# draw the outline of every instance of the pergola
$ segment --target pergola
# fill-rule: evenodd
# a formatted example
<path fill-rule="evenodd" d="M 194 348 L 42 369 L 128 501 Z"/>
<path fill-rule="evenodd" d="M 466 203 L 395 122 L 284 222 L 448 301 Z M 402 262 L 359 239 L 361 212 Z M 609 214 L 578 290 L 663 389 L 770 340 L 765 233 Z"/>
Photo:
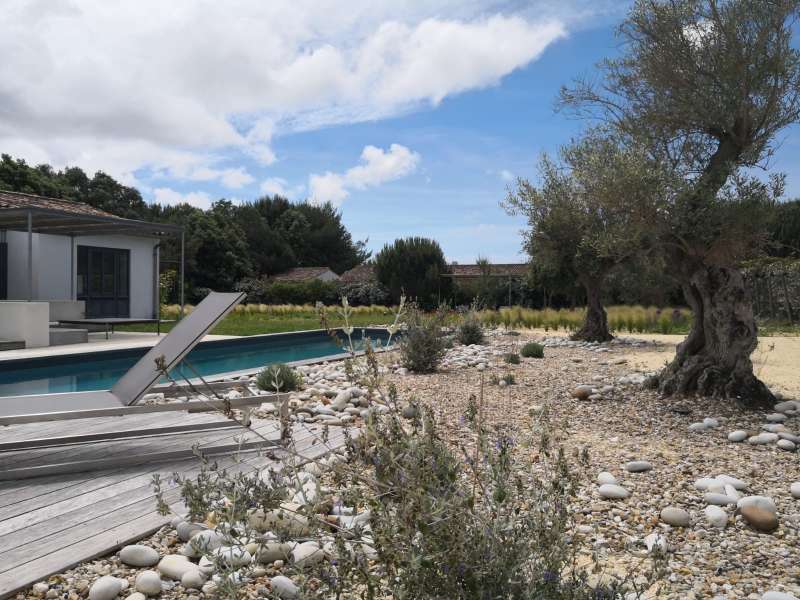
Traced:
<path fill-rule="evenodd" d="M 43 197 L 31 194 L 5 191 L 0 190 L 0 230 L 27 232 L 27 274 L 28 301 L 33 300 L 33 233 L 67 236 L 71 237 L 71 270 L 75 272 L 74 257 L 74 239 L 79 236 L 112 234 L 160 238 L 171 236 L 180 238 L 180 274 L 179 281 L 181 316 L 184 311 L 184 283 L 185 253 L 184 232 L 181 226 L 162 223 L 154 223 L 118 217 L 86 204 L 67 200 Z M 74 279 L 71 278 L 72 294 L 74 298 Z M 160 245 L 155 248 L 158 253 Z"/>

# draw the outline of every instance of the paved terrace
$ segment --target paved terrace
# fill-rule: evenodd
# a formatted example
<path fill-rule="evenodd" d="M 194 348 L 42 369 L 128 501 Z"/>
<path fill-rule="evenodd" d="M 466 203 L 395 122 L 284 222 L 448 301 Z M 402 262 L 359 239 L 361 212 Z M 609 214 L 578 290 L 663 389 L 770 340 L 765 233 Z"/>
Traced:
<path fill-rule="evenodd" d="M 120 350 L 134 348 L 148 348 L 153 346 L 165 336 L 164 332 L 160 336 L 155 333 L 141 332 L 116 332 L 109 335 L 109 340 L 105 339 L 105 332 L 89 332 L 89 341 L 84 343 L 25 349 L 0 351 L 0 361 L 21 358 L 29 358 L 108 350 Z M 229 339 L 237 336 L 210 335 L 208 334 L 203 337 L 203 341 Z"/>

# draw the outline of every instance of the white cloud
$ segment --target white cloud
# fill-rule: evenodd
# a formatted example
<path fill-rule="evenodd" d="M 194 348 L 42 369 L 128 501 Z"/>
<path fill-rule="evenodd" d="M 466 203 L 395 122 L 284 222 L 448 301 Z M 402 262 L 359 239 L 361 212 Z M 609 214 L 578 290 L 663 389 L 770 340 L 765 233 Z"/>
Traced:
<path fill-rule="evenodd" d="M 349 195 L 348 189 L 363 189 L 377 186 L 383 183 L 404 177 L 416 170 L 420 160 L 419 154 L 402 145 L 394 143 L 390 147 L 388 152 L 380 148 L 370 145 L 364 148 L 361 155 L 362 164 L 352 167 L 342 174 L 327 172 L 322 175 L 312 174 L 309 178 L 309 186 L 311 201 L 319 203 L 330 202 L 338 207 Z"/>
<path fill-rule="evenodd" d="M 499 172 L 500 178 L 504 181 L 509 182 L 514 180 L 514 175 L 508 170 L 504 169 Z"/>
<path fill-rule="evenodd" d="M 129 182 L 142 168 L 194 181 L 216 180 L 233 190 L 253 182 L 243 169 L 222 167 L 220 163 L 247 156 L 266 166 L 277 160 L 272 145 L 274 137 L 294 131 L 396 115 L 424 105 L 437 104 L 450 95 L 497 84 L 502 77 L 538 58 L 547 46 L 566 33 L 566 19 L 555 0 L 542 0 L 517 11 L 504 0 L 412 0 L 400 3 L 351 0 L 344 11 L 337 0 L 237 0 L 230 2 L 176 2 L 165 4 L 159 0 L 113 3 L 102 0 L 5 0 L 0 27 L 0 146 L 32 160 L 104 170 Z M 590 6 L 589 0 L 572 0 L 570 4 Z"/>
<path fill-rule="evenodd" d="M 184 194 L 169 188 L 157 188 L 153 190 L 154 196 L 154 201 L 159 204 L 166 205 L 172 205 L 184 203 L 203 209 L 208 209 L 211 205 L 212 201 L 209 195 L 204 192 L 191 192 Z"/>
<path fill-rule="evenodd" d="M 278 177 L 271 177 L 261 183 L 260 188 L 262 193 L 269 195 L 275 195 L 286 196 L 286 188 L 287 182 L 285 179 Z"/>

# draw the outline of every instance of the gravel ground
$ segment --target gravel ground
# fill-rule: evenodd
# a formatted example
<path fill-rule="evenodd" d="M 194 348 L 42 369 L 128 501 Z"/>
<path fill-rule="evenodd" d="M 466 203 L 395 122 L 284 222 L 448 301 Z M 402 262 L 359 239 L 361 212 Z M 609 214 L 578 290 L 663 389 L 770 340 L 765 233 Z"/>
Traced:
<path fill-rule="evenodd" d="M 547 347 L 544 359 L 522 359 L 522 365 L 499 365 L 482 372 L 472 368 L 431 375 L 391 376 L 402 395 L 413 395 L 439 412 L 453 440 L 470 440 L 460 422 L 470 394 L 479 392 L 482 376 L 486 382 L 492 373 L 514 373 L 517 384 L 505 387 L 484 384 L 484 412 L 487 423 L 529 429 L 540 407 L 546 405 L 567 449 L 587 449 L 595 476 L 602 471 L 611 472 L 632 495 L 626 500 L 602 500 L 593 481 L 586 484 L 577 511 L 591 544 L 622 571 L 641 562 L 635 552 L 626 550 L 652 532 L 663 534 L 670 547 L 667 581 L 657 596 L 665 598 L 759 598 L 766 590 L 782 590 L 800 597 L 800 501 L 790 495 L 790 483 L 800 481 L 800 466 L 797 453 L 782 451 L 773 444 L 760 446 L 727 442 L 727 432 L 739 429 L 758 431 L 764 421 L 764 414 L 743 412 L 735 407 L 707 400 L 665 401 L 640 386 L 616 384 L 618 379 L 632 373 L 627 364 L 615 364 L 620 356 L 652 351 L 652 346 L 633 348 L 622 346 L 601 354 L 582 348 Z M 692 486 L 697 479 L 722 474 L 737 477 L 748 484 L 746 493 L 770 496 L 777 506 L 780 525 L 772 534 L 757 533 L 736 515 L 722 531 L 705 523 L 703 493 Z M 660 522 L 659 513 L 666 506 L 679 506 L 690 513 L 691 527 L 675 528 Z M 577 401 L 570 393 L 579 384 L 616 387 L 601 400 Z M 493 344 L 499 352 L 518 349 L 527 337 L 497 336 Z M 688 431 L 688 425 L 708 417 L 718 418 L 721 426 L 698 433 Z M 626 461 L 649 460 L 654 469 L 643 473 L 628 473 L 622 468 Z M 786 421 L 787 428 L 797 430 L 798 417 Z"/>
<path fill-rule="evenodd" d="M 774 443 L 758 445 L 728 442 L 728 432 L 740 429 L 758 433 L 765 421 L 765 414 L 743 412 L 733 406 L 702 400 L 665 401 L 638 385 L 628 384 L 636 352 L 652 352 L 653 346 L 620 344 L 603 347 L 565 347 L 550 339 L 543 359 L 523 359 L 520 365 L 505 364 L 501 356 L 542 335 L 527 333 L 520 336 L 492 335 L 489 346 L 453 349 L 448 355 L 446 371 L 430 375 L 406 374 L 403 369 L 390 368 L 386 380 L 396 385 L 403 399 L 413 398 L 434 408 L 450 442 L 468 447 L 474 438 L 463 422 L 470 394 L 483 395 L 483 417 L 487 425 L 504 426 L 523 439 L 546 406 L 556 438 L 570 450 L 588 450 L 590 465 L 576 508 L 577 532 L 597 554 L 607 573 L 633 573 L 647 565 L 644 539 L 655 532 L 668 546 L 667 576 L 652 596 L 669 599 L 704 598 L 759 598 L 769 589 L 800 596 L 800 500 L 792 497 L 789 485 L 800 480 L 800 466 L 796 452 L 783 451 Z M 697 479 L 724 475 L 738 478 L 747 484 L 742 494 L 772 497 L 777 508 L 778 526 L 772 533 L 759 533 L 746 522 L 734 506 L 723 507 L 729 517 L 725 530 L 707 523 L 703 493 L 693 485 Z M 77 599 L 87 597 L 89 586 L 101 575 L 110 574 L 127 579 L 132 587 L 138 570 L 127 567 L 114 555 L 81 565 L 50 580 L 50 584 L 17 596 Z M 595 478 L 602 471 L 610 472 L 631 496 L 614 500 L 601 498 Z M 160 555 L 177 552 L 180 544 L 171 528 L 165 528 L 142 543 L 157 549 Z M 668 505 L 688 511 L 690 522 L 685 528 L 664 524 L 659 512 Z M 246 597 L 262 596 L 277 568 L 268 565 L 247 587 Z M 167 585 L 160 597 L 198 599 L 208 596 L 199 591 L 187 591 L 179 585 Z M 625 471 L 624 464 L 636 460 L 648 461 L 653 469 L 636 473 Z M 523 447 L 521 468 L 536 468 L 536 452 Z M 713 417 L 719 425 L 696 433 L 689 430 L 689 425 Z M 489 383 L 492 379 L 512 372 L 517 383 L 504 386 Z M 573 398 L 573 391 L 583 383 L 593 395 L 589 401 Z M 797 414 L 782 423 L 788 431 L 800 430 Z M 381 358 L 389 364 L 397 358 L 387 354 Z M 123 599 L 134 590 L 120 592 Z"/>

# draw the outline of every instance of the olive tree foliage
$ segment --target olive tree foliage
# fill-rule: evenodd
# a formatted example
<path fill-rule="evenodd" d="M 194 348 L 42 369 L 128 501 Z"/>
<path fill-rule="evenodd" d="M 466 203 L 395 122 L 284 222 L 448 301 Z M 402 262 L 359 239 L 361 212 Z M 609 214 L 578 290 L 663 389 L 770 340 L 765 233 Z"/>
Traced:
<path fill-rule="evenodd" d="M 668 172 L 657 161 L 650 159 L 636 143 L 624 144 L 622 138 L 606 131 L 592 130 L 581 139 L 562 148 L 558 162 L 545 155 L 539 165 L 541 182 L 538 187 L 523 179 L 518 180 L 517 188 L 509 193 L 504 206 L 510 213 L 526 215 L 529 227 L 524 244 L 539 272 L 554 274 L 560 279 L 579 283 L 586 292 L 587 310 L 583 327 L 573 335 L 574 339 L 603 342 L 612 339 L 602 299 L 604 285 L 610 273 L 620 264 L 643 252 L 652 245 L 649 239 L 657 228 L 659 203 L 668 188 Z"/>
<path fill-rule="evenodd" d="M 651 155 L 665 158 L 681 177 L 665 207 L 666 230 L 660 240 L 672 275 L 680 282 L 686 300 L 694 312 L 693 328 L 678 349 L 675 359 L 653 382 L 665 395 L 699 393 L 733 400 L 749 405 L 770 405 L 775 399 L 765 385 L 755 377 L 750 356 L 757 343 L 757 330 L 750 300 L 737 265 L 742 258 L 757 251 L 764 238 L 765 214 L 782 190 L 782 179 L 774 176 L 764 183 L 744 174 L 767 165 L 781 130 L 800 118 L 800 53 L 791 45 L 792 27 L 797 17 L 800 0 L 637 0 L 618 32 L 623 43 L 621 57 L 602 61 L 600 81 L 578 81 L 573 88 L 562 90 L 561 104 L 584 116 L 602 119 L 625 135 L 642 140 Z"/>

